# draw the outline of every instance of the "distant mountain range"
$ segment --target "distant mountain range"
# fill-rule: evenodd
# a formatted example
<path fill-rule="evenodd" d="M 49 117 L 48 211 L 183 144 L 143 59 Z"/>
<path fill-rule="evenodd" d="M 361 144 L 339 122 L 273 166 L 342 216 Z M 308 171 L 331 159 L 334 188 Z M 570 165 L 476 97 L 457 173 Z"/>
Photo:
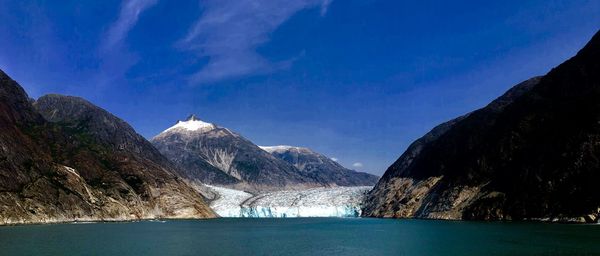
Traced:
<path fill-rule="evenodd" d="M 261 146 L 260 148 L 270 153 L 277 158 L 285 161 L 291 164 L 305 175 L 311 177 L 316 180 L 329 184 L 334 184 L 338 186 L 356 186 L 373 185 L 378 182 L 379 177 L 368 173 L 354 171 L 346 168 L 330 158 L 304 147 L 286 146 Z"/>
<path fill-rule="evenodd" d="M 207 184 L 225 186 L 247 191 L 261 191 L 329 186 L 343 186 L 374 185 L 378 178 L 373 175 L 348 170 L 327 158 L 311 151 L 303 151 L 299 158 L 292 159 L 275 152 L 269 152 L 229 129 L 205 122 L 193 115 L 183 121 L 179 121 L 174 125 L 153 138 L 151 142 L 165 156 L 180 167 L 183 175 L 191 180 Z"/>
<path fill-rule="evenodd" d="M 407 217 L 449 219 L 488 220 L 519 220 L 532 219 L 560 221 L 597 222 L 600 211 L 600 194 L 597 189 L 600 178 L 600 33 L 597 33 L 587 45 L 574 57 L 555 68 L 544 76 L 531 79 L 516 86 L 486 107 L 438 126 L 429 133 L 414 142 L 386 172 L 365 201 L 364 216 L 403 218 Z"/>
<path fill-rule="evenodd" d="M 175 166 L 163 156 L 147 141 L 122 120 L 80 98 L 57 95 L 47 95 L 35 101 L 31 100 L 20 86 L 0 70 L 0 224 L 103 220 L 123 220 L 157 218 L 207 218 L 216 216 L 199 194 L 174 172 Z"/>

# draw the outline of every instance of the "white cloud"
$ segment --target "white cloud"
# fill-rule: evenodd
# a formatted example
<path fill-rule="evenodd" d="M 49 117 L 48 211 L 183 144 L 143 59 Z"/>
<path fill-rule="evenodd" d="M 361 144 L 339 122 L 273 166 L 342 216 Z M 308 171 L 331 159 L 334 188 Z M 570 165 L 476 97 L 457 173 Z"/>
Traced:
<path fill-rule="evenodd" d="M 360 168 L 364 166 L 363 165 L 361 162 L 356 162 L 351 165 L 356 168 Z"/>
<path fill-rule="evenodd" d="M 213 82 L 225 79 L 252 74 L 268 73 L 289 66 L 292 61 L 285 61 L 277 63 L 272 63 L 256 52 L 256 48 L 269 40 L 269 36 L 273 31 L 294 14 L 299 11 L 308 8 L 321 7 L 321 15 L 324 15 L 331 0 L 265 0 L 261 1 L 251 0 L 207 0 L 201 2 L 203 13 L 190 30 L 185 38 L 181 40 L 180 45 L 185 49 L 194 51 L 200 57 L 209 57 L 208 63 L 193 75 L 192 80 L 201 83 Z"/>
<path fill-rule="evenodd" d="M 323 0 L 323 2 L 321 4 L 321 11 L 320 9 L 321 16 L 324 16 L 327 12 L 328 8 L 330 4 L 333 0 Z"/>
<path fill-rule="evenodd" d="M 134 26 L 137 22 L 140 14 L 145 10 L 150 7 L 156 4 L 159 0 L 124 0 L 121 7 L 119 16 L 117 20 L 112 24 L 108 30 L 102 46 L 102 51 L 108 51 L 112 48 L 116 46 L 125 38 L 127 34 Z"/>
<path fill-rule="evenodd" d="M 123 78 L 127 70 L 138 61 L 138 57 L 134 54 L 130 53 L 123 45 L 123 41 L 129 32 L 137 23 L 141 13 L 156 4 L 159 0 L 122 0 L 118 18 L 108 28 L 103 37 L 98 49 L 99 57 L 101 61 L 101 65 L 100 69 L 95 75 L 93 83 L 100 86 L 104 86 L 115 83 L 115 81 Z"/>

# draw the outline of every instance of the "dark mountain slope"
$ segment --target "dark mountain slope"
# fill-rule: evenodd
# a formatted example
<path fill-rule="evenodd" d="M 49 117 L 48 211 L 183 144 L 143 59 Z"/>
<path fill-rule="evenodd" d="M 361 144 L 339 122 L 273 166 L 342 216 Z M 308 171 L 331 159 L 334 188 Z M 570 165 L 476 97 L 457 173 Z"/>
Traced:
<path fill-rule="evenodd" d="M 484 108 L 437 127 L 430 133 L 415 142 L 387 171 L 368 197 L 364 211 L 365 216 L 500 220 L 515 219 L 543 219 L 573 221 L 596 221 L 600 204 L 600 196 L 596 184 L 600 176 L 600 34 L 596 34 L 588 44 L 575 56 L 540 78 L 533 79 L 512 89 L 505 95 Z"/>
<path fill-rule="evenodd" d="M 370 174 L 347 169 L 331 159 L 323 155 L 306 148 L 301 147 L 283 146 L 268 146 L 260 148 L 270 153 L 277 158 L 281 159 L 291 164 L 304 174 L 326 184 L 341 186 L 372 186 L 377 182 L 378 177 Z"/>
<path fill-rule="evenodd" d="M 193 189 L 172 173 L 172 166 L 146 141 L 138 135 L 124 122 L 87 102 L 77 98 L 54 95 L 42 97 L 34 106 L 52 122 L 47 121 L 34 108 L 22 88 L 5 74 L 0 72 L 0 166 L 0 224 L 54 222 L 80 220 L 121 220 L 151 218 L 194 218 L 213 217 L 214 213 L 207 207 L 202 198 Z"/>

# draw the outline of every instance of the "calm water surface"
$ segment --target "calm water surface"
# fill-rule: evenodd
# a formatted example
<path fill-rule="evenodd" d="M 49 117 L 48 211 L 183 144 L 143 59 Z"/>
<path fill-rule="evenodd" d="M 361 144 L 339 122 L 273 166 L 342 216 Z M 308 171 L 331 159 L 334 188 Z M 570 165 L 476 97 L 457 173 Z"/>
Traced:
<path fill-rule="evenodd" d="M 498 223 L 371 219 L 300 218 L 296 219 L 224 219 L 156 222 L 67 224 L 0 227 L 0 255 L 575 255 L 600 255 L 600 225 L 573 225 L 530 223 Z"/>

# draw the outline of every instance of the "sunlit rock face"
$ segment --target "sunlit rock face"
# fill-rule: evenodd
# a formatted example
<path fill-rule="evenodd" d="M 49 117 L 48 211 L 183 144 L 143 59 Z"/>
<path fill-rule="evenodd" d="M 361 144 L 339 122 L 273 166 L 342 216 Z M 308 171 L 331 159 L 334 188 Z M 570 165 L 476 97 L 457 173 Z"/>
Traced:
<path fill-rule="evenodd" d="M 74 221 L 117 221 L 162 218 L 206 218 L 215 216 L 202 197 L 190 186 L 174 173 L 175 167 L 148 142 L 123 120 L 81 98 L 59 95 L 46 95 L 35 101 L 31 100 L 21 86 L 0 70 L 0 225 L 32 223 L 50 223 Z"/>
<path fill-rule="evenodd" d="M 217 194 L 217 198 L 211 203 L 211 207 L 216 213 L 222 217 L 278 218 L 301 217 L 358 217 L 361 213 L 361 204 L 365 195 L 372 187 L 367 186 L 351 187 L 316 188 L 297 191 L 297 190 L 280 191 L 254 195 L 243 191 L 230 189 L 219 187 L 210 186 L 213 192 Z"/>

